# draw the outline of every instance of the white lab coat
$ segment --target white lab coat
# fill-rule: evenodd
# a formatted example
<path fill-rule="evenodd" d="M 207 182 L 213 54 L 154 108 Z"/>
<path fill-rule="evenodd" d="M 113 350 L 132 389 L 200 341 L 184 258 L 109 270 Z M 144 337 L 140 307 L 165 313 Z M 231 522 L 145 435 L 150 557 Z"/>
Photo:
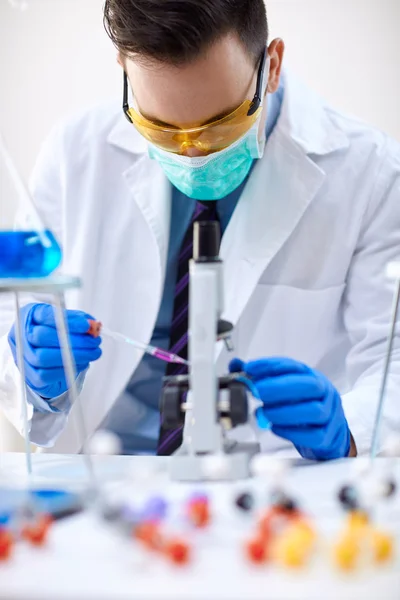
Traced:
<path fill-rule="evenodd" d="M 291 75 L 286 74 L 285 95 L 281 116 L 267 144 L 265 154 L 255 168 L 224 235 L 220 254 L 224 261 L 225 317 L 235 325 L 235 354 L 245 360 L 274 355 L 290 356 L 322 371 L 340 390 L 346 415 L 360 453 L 365 453 L 370 445 L 388 329 L 393 289 L 384 278 L 386 262 L 400 258 L 400 147 L 396 142 L 359 122 L 335 112 Z M 146 144 L 127 121 L 118 105 L 88 110 L 58 127 L 43 148 L 33 176 L 32 189 L 38 207 L 61 242 L 64 254 L 63 271 L 83 278 L 83 289 L 67 294 L 67 307 L 86 310 L 112 329 L 147 343 L 151 338 L 162 295 L 169 236 L 171 188 L 159 165 L 147 157 Z M 81 395 L 88 433 L 95 431 L 126 385 L 142 356 L 133 347 L 104 339 L 102 358 L 89 368 Z M 18 375 L 5 337 L 14 318 L 12 304 L 1 300 L 0 406 L 19 431 L 23 430 L 22 407 Z M 35 414 L 30 435 L 33 442 L 56 452 L 79 452 L 82 443 L 76 436 L 76 407 L 72 408 L 69 418 L 62 414 Z M 400 343 L 396 341 L 382 436 L 400 429 Z M 261 432 L 247 425 L 231 434 L 242 439 L 259 438 L 264 451 L 282 453 L 293 447 L 270 432 Z M 228 355 L 221 347 L 216 354 L 219 372 L 227 371 Z"/>

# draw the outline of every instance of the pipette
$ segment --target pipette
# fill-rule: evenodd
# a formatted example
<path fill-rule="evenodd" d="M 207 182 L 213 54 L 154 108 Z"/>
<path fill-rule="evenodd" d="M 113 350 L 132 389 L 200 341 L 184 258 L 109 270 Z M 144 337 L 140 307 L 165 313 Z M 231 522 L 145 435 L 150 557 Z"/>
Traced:
<path fill-rule="evenodd" d="M 148 354 L 168 363 L 174 363 L 189 366 L 190 362 L 176 354 L 170 352 L 155 346 L 134 340 L 120 333 L 112 331 L 96 321 L 88 320 L 91 326 L 88 333 L 96 337 L 100 334 L 115 340 L 127 343 Z"/>

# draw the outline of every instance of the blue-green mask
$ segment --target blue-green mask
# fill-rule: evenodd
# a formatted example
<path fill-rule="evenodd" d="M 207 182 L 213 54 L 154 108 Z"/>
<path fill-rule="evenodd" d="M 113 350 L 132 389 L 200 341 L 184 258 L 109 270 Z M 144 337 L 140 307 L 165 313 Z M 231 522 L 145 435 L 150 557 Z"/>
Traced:
<path fill-rule="evenodd" d="M 220 151 L 203 157 L 190 157 L 174 154 L 163 150 L 149 143 L 149 156 L 158 161 L 171 183 L 188 197 L 198 200 L 217 200 L 223 198 L 239 187 L 249 173 L 253 160 L 262 157 L 265 146 L 265 137 L 259 138 L 259 125 L 260 119 L 259 117 L 248 132 L 235 143 Z"/>

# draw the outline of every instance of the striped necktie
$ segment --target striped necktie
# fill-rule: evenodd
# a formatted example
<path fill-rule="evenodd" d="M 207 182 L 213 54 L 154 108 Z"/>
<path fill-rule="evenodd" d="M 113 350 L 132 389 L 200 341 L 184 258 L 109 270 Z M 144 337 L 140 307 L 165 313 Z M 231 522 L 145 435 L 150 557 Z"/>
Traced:
<path fill-rule="evenodd" d="M 178 260 L 178 269 L 175 290 L 174 304 L 170 338 L 170 351 L 179 355 L 183 358 L 188 359 L 188 318 L 189 286 L 189 262 L 193 254 L 193 227 L 195 222 L 199 221 L 218 220 L 217 201 L 208 201 L 203 203 L 197 201 L 193 216 L 182 243 Z M 157 455 L 169 455 L 179 448 L 182 442 L 182 427 L 175 429 L 164 429 L 161 423 Z M 186 366 L 170 363 L 167 367 L 167 376 L 186 374 L 188 371 Z"/>

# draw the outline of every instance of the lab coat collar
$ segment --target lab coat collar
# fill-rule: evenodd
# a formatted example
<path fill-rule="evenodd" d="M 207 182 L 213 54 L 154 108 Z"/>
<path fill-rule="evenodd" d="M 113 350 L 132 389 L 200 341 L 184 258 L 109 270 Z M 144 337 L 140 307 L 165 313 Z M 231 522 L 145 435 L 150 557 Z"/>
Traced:
<path fill-rule="evenodd" d="M 350 143 L 347 136 L 333 121 L 329 107 L 316 93 L 306 86 L 292 73 L 286 69 L 283 73 L 284 98 L 280 117 L 277 124 L 277 128 L 287 135 L 308 154 L 323 155 L 349 147 Z"/>
<path fill-rule="evenodd" d="M 121 114 L 115 125 L 109 134 L 107 140 L 109 144 L 135 154 L 142 154 L 147 153 L 148 143 L 139 133 L 131 123 L 126 119 L 121 110 Z"/>
<path fill-rule="evenodd" d="M 292 73 L 286 68 L 282 74 L 284 91 L 284 95 L 281 113 L 276 126 L 283 133 L 291 139 L 308 154 L 321 155 L 328 154 L 335 151 L 349 147 L 349 141 L 347 136 L 334 122 L 330 114 L 329 108 L 319 96 L 304 84 Z M 108 143 L 134 154 L 147 154 L 148 143 L 128 121 L 121 111 L 121 115 L 108 137 Z"/>

